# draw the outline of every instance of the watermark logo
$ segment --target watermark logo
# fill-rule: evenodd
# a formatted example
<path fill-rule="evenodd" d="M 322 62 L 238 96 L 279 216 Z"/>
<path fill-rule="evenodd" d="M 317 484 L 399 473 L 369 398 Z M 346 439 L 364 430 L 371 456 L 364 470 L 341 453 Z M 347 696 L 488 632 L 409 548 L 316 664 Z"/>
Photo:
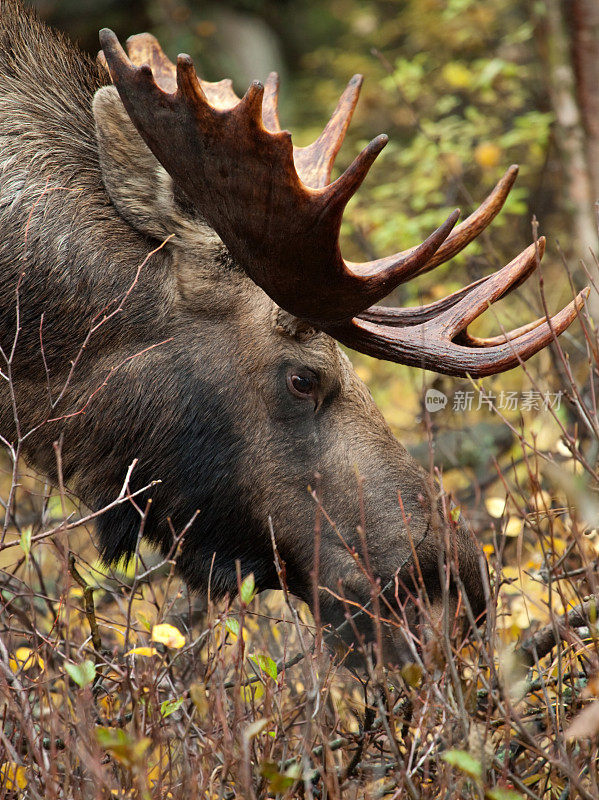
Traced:
<path fill-rule="evenodd" d="M 484 391 L 456 391 L 453 396 L 452 410 L 458 412 L 477 410 L 483 408 L 503 410 L 539 411 L 560 410 L 563 392 L 542 392 L 529 390 L 520 392 L 510 391 L 501 391 L 497 394 Z"/>
<path fill-rule="evenodd" d="M 486 408 L 490 410 L 511 411 L 539 411 L 560 410 L 563 395 L 562 391 L 554 392 L 524 391 L 520 392 L 512 391 L 501 391 L 497 394 L 480 390 L 476 392 L 472 390 L 464 391 L 459 390 L 454 392 L 451 398 L 450 409 L 455 412 L 463 412 L 476 411 Z M 426 410 L 430 413 L 440 411 L 448 405 L 450 398 L 444 393 L 436 389 L 430 388 L 425 393 L 424 402 Z"/>
<path fill-rule="evenodd" d="M 430 413 L 444 409 L 448 401 L 448 397 L 442 392 L 433 388 L 429 388 L 426 392 L 425 397 L 425 408 Z"/>

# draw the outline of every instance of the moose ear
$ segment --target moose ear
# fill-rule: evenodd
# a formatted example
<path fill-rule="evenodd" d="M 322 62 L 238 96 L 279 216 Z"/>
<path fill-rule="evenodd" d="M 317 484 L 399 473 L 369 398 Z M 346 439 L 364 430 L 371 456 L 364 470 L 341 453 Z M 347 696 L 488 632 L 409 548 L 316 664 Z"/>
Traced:
<path fill-rule="evenodd" d="M 148 148 L 131 121 L 114 86 L 104 86 L 97 91 L 93 100 L 93 109 L 103 182 L 111 200 L 123 218 L 137 230 L 156 239 L 162 240 L 175 233 L 173 244 L 186 243 L 191 239 L 204 244 L 219 242 L 217 235 L 175 199 L 172 179 Z"/>
<path fill-rule="evenodd" d="M 150 236 L 163 239 L 174 232 L 172 228 L 174 205 L 171 179 L 141 138 L 127 114 L 115 87 L 107 86 L 99 89 L 94 96 L 93 107 L 102 176 L 105 187 L 111 200 L 123 218 L 139 231 Z"/>

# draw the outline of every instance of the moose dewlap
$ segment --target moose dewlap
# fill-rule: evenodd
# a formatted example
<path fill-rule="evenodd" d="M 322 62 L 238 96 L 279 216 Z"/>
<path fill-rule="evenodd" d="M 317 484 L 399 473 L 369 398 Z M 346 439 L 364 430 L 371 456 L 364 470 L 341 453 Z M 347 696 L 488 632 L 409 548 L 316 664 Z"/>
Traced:
<path fill-rule="evenodd" d="M 400 284 L 445 262 L 475 238 L 498 213 L 517 175 L 513 166 L 478 210 L 456 227 L 457 211 L 418 247 L 374 261 L 355 265 L 342 259 L 338 237 L 344 209 L 387 139 L 375 138 L 337 180 L 330 182 L 331 169 L 359 95 L 360 75 L 351 80 L 322 135 L 309 147 L 297 148 L 278 123 L 276 75 L 237 98 L 229 82 L 200 81 L 188 55 L 172 64 L 148 33 L 130 38 L 127 55 L 111 31 L 101 31 L 102 57 L 95 63 L 13 0 L 2 0 L 0 23 L 0 222 L 1 355 L 0 432 L 37 470 L 64 484 L 92 509 L 101 509 L 116 498 L 132 464 L 130 489 L 154 485 L 132 502 L 117 504 L 97 519 L 99 548 L 107 562 L 132 554 L 140 534 L 167 554 L 173 547 L 173 532 L 185 531 L 177 566 L 192 588 L 220 594 L 237 591 L 236 561 L 261 589 L 280 586 L 273 559 L 272 531 L 290 590 L 312 605 L 318 602 L 322 621 L 340 626 L 348 609 L 369 605 L 377 582 L 388 600 L 383 637 L 384 656 L 395 661 L 410 659 L 410 632 L 419 626 L 413 597 L 425 589 L 437 614 L 469 603 L 474 619 L 484 610 L 479 553 L 473 537 L 459 525 L 447 530 L 435 486 L 394 437 L 337 341 L 374 356 L 454 375 L 487 375 L 513 367 L 539 350 L 571 323 L 585 298 L 582 294 L 549 322 L 544 318 L 492 339 L 470 337 L 466 327 L 489 306 L 531 275 L 544 249 L 542 238 L 502 269 L 429 306 L 389 309 L 374 305 Z M 343 639 L 373 638 L 369 615 L 361 614 L 342 628 Z M 449 557 L 455 565 L 448 596 L 443 597 L 443 570 Z M 315 521 L 318 504 L 324 509 L 316 538 Z"/>

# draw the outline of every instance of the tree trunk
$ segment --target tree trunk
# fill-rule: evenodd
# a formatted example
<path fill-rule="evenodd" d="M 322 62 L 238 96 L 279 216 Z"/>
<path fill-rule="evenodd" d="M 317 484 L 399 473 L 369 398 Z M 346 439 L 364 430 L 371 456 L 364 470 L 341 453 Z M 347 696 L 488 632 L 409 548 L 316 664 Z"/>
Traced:
<path fill-rule="evenodd" d="M 580 109 L 586 141 L 587 158 L 594 202 L 599 202 L 599 2 L 595 0 L 572 0 L 568 6 L 572 36 L 572 56 L 575 72 L 578 104 Z"/>
<path fill-rule="evenodd" d="M 582 115 L 578 104 L 581 89 L 584 97 L 585 113 L 598 115 L 593 117 L 593 125 L 599 124 L 599 114 L 593 104 L 599 99 L 598 88 L 592 76 L 598 64 L 589 65 L 587 49 L 577 52 L 577 60 L 580 64 L 580 69 L 577 73 L 573 67 L 571 40 L 562 8 L 561 0 L 546 0 L 545 33 L 541 46 L 546 64 L 550 98 L 556 119 L 556 139 L 566 178 L 566 196 L 574 220 L 573 239 L 567 249 L 575 265 L 582 259 L 599 288 L 599 271 L 589 250 L 597 251 L 598 240 L 597 219 L 594 202 L 598 195 L 591 176 L 590 154 L 587 148 L 587 138 Z M 577 0 L 578 31 L 585 41 L 590 40 L 588 23 L 591 17 L 596 16 L 597 0 Z M 595 319 L 599 319 L 599 294 L 593 293 L 591 301 L 591 309 Z M 577 85 L 577 75 L 584 73 L 584 84 Z M 589 282 L 583 274 L 580 281 Z"/>

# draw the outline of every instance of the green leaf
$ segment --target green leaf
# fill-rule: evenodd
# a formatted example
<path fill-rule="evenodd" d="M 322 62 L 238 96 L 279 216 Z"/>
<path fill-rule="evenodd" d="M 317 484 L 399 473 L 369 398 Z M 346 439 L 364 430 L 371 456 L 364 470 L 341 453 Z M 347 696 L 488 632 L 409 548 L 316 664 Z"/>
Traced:
<path fill-rule="evenodd" d="M 276 681 L 278 675 L 277 666 L 274 660 L 270 657 L 265 655 L 251 654 L 249 657 L 262 671 Z"/>
<path fill-rule="evenodd" d="M 245 605 L 249 605 L 256 593 L 254 574 L 250 572 L 244 579 L 241 584 L 240 591 L 240 596 L 242 601 Z"/>
<path fill-rule="evenodd" d="M 454 523 L 458 523 L 461 513 L 461 506 L 457 505 L 451 509 L 450 514 L 451 519 Z"/>
<path fill-rule="evenodd" d="M 75 664 L 65 663 L 65 670 L 75 683 L 82 688 L 91 683 L 96 678 L 96 669 L 94 664 L 91 660 L 87 660 L 79 664 Z"/>
<path fill-rule="evenodd" d="M 151 744 L 151 740 L 147 737 L 137 738 L 132 737 L 129 733 L 122 729 L 117 728 L 99 727 L 96 730 L 96 737 L 99 744 L 107 750 L 110 750 L 114 758 L 126 767 L 130 767 L 143 762 L 146 751 Z"/>
<path fill-rule="evenodd" d="M 240 633 L 240 626 L 238 620 L 231 618 L 227 618 L 225 622 L 225 629 L 234 636 L 238 637 Z"/>
<path fill-rule="evenodd" d="M 485 800 L 523 800 L 523 795 L 512 790 L 500 787 L 496 787 L 485 792 Z"/>
<path fill-rule="evenodd" d="M 294 763 L 287 768 L 284 773 L 279 772 L 279 767 L 275 762 L 267 761 L 260 765 L 260 773 L 268 782 L 270 791 L 275 794 L 281 794 L 293 786 L 295 782 L 301 779 L 302 771 L 300 764 Z"/>
<path fill-rule="evenodd" d="M 28 562 L 31 548 L 32 526 L 26 526 L 22 531 L 19 541 L 20 546 L 24 553 Z"/>
<path fill-rule="evenodd" d="M 125 730 L 100 726 L 96 728 L 96 737 L 98 742 L 102 747 L 111 748 L 126 744 L 131 740 Z"/>
<path fill-rule="evenodd" d="M 456 750 L 451 750 L 442 755 L 443 760 L 464 772 L 476 780 L 480 780 L 482 776 L 482 767 L 481 763 L 467 752 Z"/>
<path fill-rule="evenodd" d="M 152 624 L 143 613 L 139 612 L 137 612 L 137 617 L 138 621 L 142 624 L 147 631 L 150 632 L 152 628 Z"/>
<path fill-rule="evenodd" d="M 161 717 L 165 718 L 180 708 L 184 701 L 184 697 L 182 697 L 172 700 L 166 700 L 161 703 L 160 708 Z"/>
<path fill-rule="evenodd" d="M 54 495 L 49 498 L 46 508 L 46 513 L 49 518 L 55 520 L 64 518 L 63 507 L 63 503 L 60 495 Z"/>

